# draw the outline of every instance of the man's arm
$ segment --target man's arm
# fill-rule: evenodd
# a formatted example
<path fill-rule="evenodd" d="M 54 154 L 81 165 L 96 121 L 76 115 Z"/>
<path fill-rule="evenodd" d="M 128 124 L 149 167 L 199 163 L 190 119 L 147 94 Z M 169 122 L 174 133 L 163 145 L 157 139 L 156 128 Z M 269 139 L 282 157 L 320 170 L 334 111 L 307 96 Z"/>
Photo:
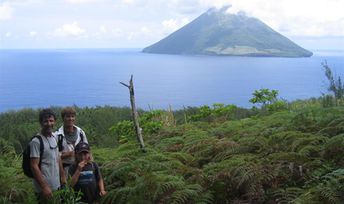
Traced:
<path fill-rule="evenodd" d="M 42 190 L 42 194 L 44 197 L 49 199 L 52 198 L 53 194 L 51 189 L 48 184 L 45 180 L 39 167 L 39 163 L 40 159 L 38 158 L 31 158 L 30 161 L 31 169 L 33 173 L 34 178 Z"/>
<path fill-rule="evenodd" d="M 70 157 L 74 157 L 75 154 L 74 151 L 69 151 L 67 152 L 62 152 L 61 155 L 61 159 L 69 158 Z"/>

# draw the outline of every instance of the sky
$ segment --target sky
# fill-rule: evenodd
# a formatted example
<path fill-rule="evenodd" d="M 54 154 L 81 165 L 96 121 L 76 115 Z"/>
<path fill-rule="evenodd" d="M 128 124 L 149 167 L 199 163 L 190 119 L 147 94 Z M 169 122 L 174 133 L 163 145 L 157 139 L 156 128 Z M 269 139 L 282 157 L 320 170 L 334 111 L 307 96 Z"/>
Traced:
<path fill-rule="evenodd" d="M 156 42 L 190 22 L 209 9 L 214 7 L 219 8 L 230 5 L 229 13 L 245 12 L 249 16 L 258 18 L 275 30 L 305 48 L 312 50 L 344 50 L 344 0 L 0 0 L 0 49 L 36 49 L 47 48 L 51 49 L 68 48 L 143 48 Z"/>

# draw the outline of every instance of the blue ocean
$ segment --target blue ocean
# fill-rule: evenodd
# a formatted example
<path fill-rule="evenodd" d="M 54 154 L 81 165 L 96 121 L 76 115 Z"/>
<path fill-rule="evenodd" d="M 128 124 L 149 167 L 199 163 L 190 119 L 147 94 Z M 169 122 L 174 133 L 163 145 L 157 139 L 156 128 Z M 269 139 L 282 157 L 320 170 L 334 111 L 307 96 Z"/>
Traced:
<path fill-rule="evenodd" d="M 255 90 L 263 88 L 275 89 L 279 90 L 279 97 L 289 101 L 319 96 L 323 93 L 327 93 L 327 83 L 321 63 L 326 60 L 336 76 L 344 76 L 344 51 L 315 51 L 313 56 L 309 58 L 221 57 L 211 56 L 184 56 L 151 54 L 141 53 L 139 49 L 67 49 L 65 50 L 0 50 L 0 112 L 25 108 L 74 105 L 82 107 L 87 106 L 91 107 L 108 105 L 121 107 L 130 105 L 128 88 L 120 84 L 120 82 L 128 83 L 131 75 L 133 76 L 137 106 L 144 109 L 167 109 L 170 105 L 174 110 L 189 106 L 211 105 L 215 103 L 233 104 L 243 107 L 251 107 L 249 100 Z"/>

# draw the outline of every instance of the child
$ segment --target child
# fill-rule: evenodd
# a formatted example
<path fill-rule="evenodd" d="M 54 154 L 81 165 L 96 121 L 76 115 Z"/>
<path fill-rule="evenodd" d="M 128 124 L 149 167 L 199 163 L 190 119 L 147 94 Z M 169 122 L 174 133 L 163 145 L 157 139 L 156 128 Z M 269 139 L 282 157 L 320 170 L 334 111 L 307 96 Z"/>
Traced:
<path fill-rule="evenodd" d="M 99 196 L 104 196 L 106 193 L 103 180 L 98 166 L 96 163 L 91 161 L 91 156 L 90 149 L 88 144 L 84 142 L 79 142 L 75 148 L 75 164 L 72 165 L 69 170 L 69 174 L 72 178 L 71 184 L 75 191 L 81 191 L 83 194 L 81 200 L 82 201 L 90 204 L 96 202 L 99 198 Z"/>

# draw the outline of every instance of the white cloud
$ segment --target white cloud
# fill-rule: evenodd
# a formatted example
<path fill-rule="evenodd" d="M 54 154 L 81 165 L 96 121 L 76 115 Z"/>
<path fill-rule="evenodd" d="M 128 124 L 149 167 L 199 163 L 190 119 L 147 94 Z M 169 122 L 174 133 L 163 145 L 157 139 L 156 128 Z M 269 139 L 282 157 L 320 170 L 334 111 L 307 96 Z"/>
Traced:
<path fill-rule="evenodd" d="M 150 34 L 151 32 L 151 31 L 148 27 L 144 26 L 142 27 L 141 28 L 141 32 L 144 34 Z"/>
<path fill-rule="evenodd" d="M 162 23 L 162 24 L 164 27 L 169 29 L 170 30 L 176 30 L 178 28 L 177 25 L 177 20 L 173 19 L 168 19 L 170 20 L 164 20 Z"/>
<path fill-rule="evenodd" d="M 100 33 L 107 33 L 107 28 L 103 25 L 99 27 Z"/>
<path fill-rule="evenodd" d="M 190 19 L 188 18 L 183 18 L 181 21 L 181 25 L 183 26 L 189 23 L 190 21 Z"/>
<path fill-rule="evenodd" d="M 145 7 L 149 5 L 150 6 L 155 5 L 159 5 L 159 3 L 155 0 L 156 1 L 144 0 L 120 0 L 121 3 L 125 5 L 139 7 Z"/>
<path fill-rule="evenodd" d="M 59 28 L 54 31 L 53 35 L 56 36 L 63 37 L 72 36 L 76 37 L 81 36 L 85 34 L 85 30 L 80 27 L 77 22 L 74 22 L 70 24 L 65 24 L 63 25 Z"/>
<path fill-rule="evenodd" d="M 34 38 L 35 37 L 39 34 L 35 31 L 30 31 L 29 34 L 29 36 Z"/>
<path fill-rule="evenodd" d="M 12 37 L 12 33 L 10 32 L 6 32 L 5 35 L 5 37 L 9 38 Z"/>
<path fill-rule="evenodd" d="M 165 31 L 168 32 L 175 31 L 185 25 L 191 21 L 187 18 L 183 18 L 181 19 L 173 19 L 165 20 L 161 23 L 163 26 Z"/>
<path fill-rule="evenodd" d="M 167 8 L 172 11 L 176 13 L 176 12 L 180 14 L 185 15 L 196 13 L 203 9 L 200 6 L 200 0 L 186 0 L 188 1 L 182 0 L 171 0 L 164 4 L 165 6 L 167 3 Z"/>
<path fill-rule="evenodd" d="M 1 5 L 0 3 L 0 21 L 3 20 L 7 20 L 12 18 L 12 8 L 9 6 L 5 4 Z"/>
<path fill-rule="evenodd" d="M 119 37 L 123 35 L 123 30 L 121 28 L 115 27 L 111 30 L 111 34 L 115 37 Z"/>
<path fill-rule="evenodd" d="M 129 32 L 125 34 L 127 40 L 130 41 L 134 41 L 138 39 L 144 37 L 142 36 L 146 36 L 150 34 L 150 30 L 146 27 L 142 27 L 138 32 L 134 31 L 129 31 Z"/>
<path fill-rule="evenodd" d="M 100 39 L 104 38 L 109 37 L 108 33 L 108 29 L 105 25 L 101 25 L 101 27 L 100 25 L 97 31 L 96 29 L 96 32 L 92 35 L 98 39 Z"/>
<path fill-rule="evenodd" d="M 135 0 L 122 0 L 122 3 L 130 5 L 133 5 L 135 2 Z"/>
<path fill-rule="evenodd" d="M 137 35 L 133 32 L 130 32 L 127 37 L 127 40 L 130 40 L 128 41 L 133 40 L 133 38 Z"/>
<path fill-rule="evenodd" d="M 252 16 L 258 18 L 270 26 L 274 29 L 287 35 L 298 36 L 343 36 L 344 28 L 343 22 L 344 16 L 343 7 L 344 9 L 344 0 L 279 0 L 278 1 L 272 0 L 200 0 L 200 4 L 204 7 L 214 6 L 218 8 L 228 5 L 233 5 L 227 12 L 236 14 L 243 10 L 248 16 Z"/>
<path fill-rule="evenodd" d="M 78 4 L 89 3 L 97 2 L 97 0 L 65 0 L 66 2 L 74 4 Z"/>
<path fill-rule="evenodd" d="M 6 30 L 14 33 L 11 38 L 30 37 L 14 43 L 18 44 L 26 40 L 30 41 L 34 37 L 39 37 L 43 44 L 56 44 L 57 41 L 44 41 L 56 37 L 66 37 L 59 39 L 57 47 L 64 43 L 71 47 L 78 47 L 82 41 L 82 46 L 88 43 L 92 45 L 107 41 L 115 42 L 123 47 L 148 44 L 157 41 L 180 28 L 212 7 L 220 8 L 224 6 L 233 5 L 228 11 L 233 14 L 243 11 L 249 16 L 256 17 L 277 31 L 289 38 L 302 37 L 327 37 L 336 36 L 344 39 L 344 4 L 344 0 L 226 0 L 109 0 L 63 0 L 59 1 L 35 0 L 0 0 L 0 28 L 2 32 L 2 37 L 6 39 Z M 84 40 L 69 39 L 67 37 L 77 37 Z M 85 40 L 88 36 L 89 41 Z"/>

